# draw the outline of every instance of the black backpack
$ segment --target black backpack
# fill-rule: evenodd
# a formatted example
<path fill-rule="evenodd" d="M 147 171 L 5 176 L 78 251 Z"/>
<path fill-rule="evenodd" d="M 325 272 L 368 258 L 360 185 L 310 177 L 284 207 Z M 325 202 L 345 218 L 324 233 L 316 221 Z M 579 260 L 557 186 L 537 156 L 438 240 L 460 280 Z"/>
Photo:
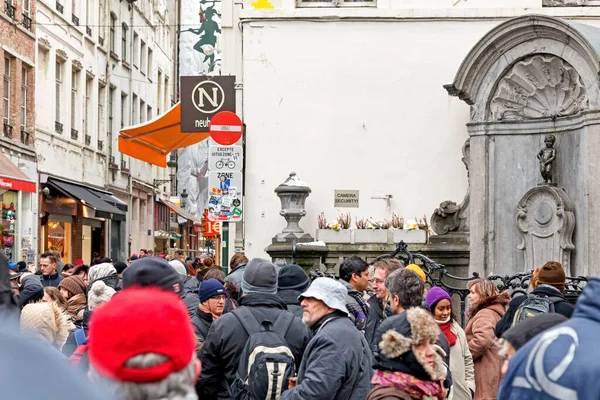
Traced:
<path fill-rule="evenodd" d="M 231 386 L 232 400 L 279 400 L 282 392 L 288 389 L 288 380 L 295 375 L 295 359 L 286 341 L 285 336 L 295 317 L 290 313 L 282 310 L 274 324 L 269 321 L 259 321 L 249 308 L 241 307 L 232 312 L 240 322 L 249 336 L 241 355 L 235 379 Z"/>
<path fill-rule="evenodd" d="M 524 301 L 520 304 L 515 313 L 511 327 L 516 325 L 526 319 L 532 317 L 542 314 L 555 313 L 555 304 L 564 301 L 562 298 L 554 296 L 548 296 L 529 293 Z"/>

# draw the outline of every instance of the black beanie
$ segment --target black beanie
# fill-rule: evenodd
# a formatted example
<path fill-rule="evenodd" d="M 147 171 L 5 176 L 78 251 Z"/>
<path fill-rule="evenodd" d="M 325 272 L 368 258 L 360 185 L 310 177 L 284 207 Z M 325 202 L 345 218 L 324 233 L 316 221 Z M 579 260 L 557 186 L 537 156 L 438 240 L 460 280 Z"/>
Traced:
<path fill-rule="evenodd" d="M 133 262 L 124 270 L 122 283 L 123 289 L 135 286 L 140 287 L 154 287 L 181 295 L 183 287 L 181 277 L 169 263 L 163 259 L 156 257 L 144 257 Z"/>
<path fill-rule="evenodd" d="M 308 287 L 310 282 L 308 277 L 304 270 L 299 266 L 295 264 L 288 264 L 281 268 L 278 275 L 278 290 L 295 290 L 304 291 Z"/>

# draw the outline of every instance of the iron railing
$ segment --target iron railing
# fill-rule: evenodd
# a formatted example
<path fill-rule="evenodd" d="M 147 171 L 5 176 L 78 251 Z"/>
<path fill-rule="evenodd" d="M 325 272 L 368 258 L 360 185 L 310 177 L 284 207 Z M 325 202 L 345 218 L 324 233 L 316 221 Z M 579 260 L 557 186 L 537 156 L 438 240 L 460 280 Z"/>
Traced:
<path fill-rule="evenodd" d="M 87 146 L 89 146 L 91 143 L 91 136 L 86 134 L 84 138 L 85 144 Z"/>
<path fill-rule="evenodd" d="M 103 142 L 102 140 L 98 140 L 97 143 L 97 147 L 99 151 L 102 151 L 103 149 Z"/>
<path fill-rule="evenodd" d="M 3 128 L 4 136 L 7 138 L 12 138 L 13 128 L 14 127 L 6 123 L 4 123 L 4 130 Z"/>
<path fill-rule="evenodd" d="M 57 0 L 56 5 L 56 10 L 62 14 L 64 11 L 64 6 L 60 3 Z"/>
<path fill-rule="evenodd" d="M 121 170 L 123 170 L 128 171 L 127 164 L 126 160 L 121 160 Z"/>
<path fill-rule="evenodd" d="M 76 15 L 72 14 L 72 23 L 77 26 L 79 26 L 79 19 Z"/>
<path fill-rule="evenodd" d="M 426 287 L 440 287 L 450 294 L 453 298 L 458 297 L 459 301 L 459 323 L 464 327 L 466 323 L 467 300 L 469 293 L 468 282 L 481 277 L 474 271 L 471 276 L 465 277 L 456 276 L 449 273 L 444 265 L 435 262 L 423 254 L 410 252 L 402 240 L 397 245 L 396 249 L 390 254 L 383 255 L 378 257 L 370 263 L 371 265 L 380 260 L 392 258 L 398 259 L 405 265 L 414 263 L 419 265 L 426 275 L 427 279 Z M 529 289 L 532 271 L 530 272 L 504 276 L 492 275 L 485 279 L 495 283 L 499 291 L 508 291 L 512 297 L 526 295 Z M 576 277 L 566 277 L 564 296 L 570 304 L 575 304 L 587 282 L 587 277 L 580 276 Z M 335 275 L 323 273 L 319 271 L 311 270 L 310 275 L 311 280 L 323 276 L 339 279 Z"/>
<path fill-rule="evenodd" d="M 29 143 L 30 134 L 25 130 L 22 129 L 21 131 L 21 135 L 20 140 L 21 138 L 21 143 L 28 145 Z"/>
<path fill-rule="evenodd" d="M 86 26 L 86 34 L 91 37 L 92 35 L 92 28 L 90 26 Z"/>
<path fill-rule="evenodd" d="M 5 0 L 5 12 L 6 14 L 10 19 L 14 19 L 15 17 L 15 7 L 9 0 Z"/>
<path fill-rule="evenodd" d="M 24 14 L 22 14 L 22 24 L 24 28 L 31 31 L 32 23 L 32 21 L 30 17 Z"/>
<path fill-rule="evenodd" d="M 100 37 L 99 35 L 98 40 L 100 46 L 104 46 L 104 39 L 101 35 Z"/>
<path fill-rule="evenodd" d="M 74 129 L 71 129 L 71 139 L 73 140 L 77 140 L 78 138 L 78 130 Z"/>
<path fill-rule="evenodd" d="M 55 131 L 62 134 L 63 132 L 63 124 L 57 121 L 55 121 Z"/>

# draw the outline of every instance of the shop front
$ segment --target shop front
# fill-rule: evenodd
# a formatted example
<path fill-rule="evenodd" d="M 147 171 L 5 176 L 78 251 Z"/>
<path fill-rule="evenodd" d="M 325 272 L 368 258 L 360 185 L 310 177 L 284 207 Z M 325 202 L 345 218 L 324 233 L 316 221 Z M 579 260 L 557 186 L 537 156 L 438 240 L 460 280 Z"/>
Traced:
<path fill-rule="evenodd" d="M 113 256 L 114 253 L 118 253 L 126 217 L 127 207 L 126 203 L 114 197 L 111 193 L 54 177 L 46 177 L 42 191 L 40 210 L 42 214 L 40 231 L 41 249 L 58 251 L 61 255 L 63 263 L 72 263 L 81 258 L 88 265 L 92 260 L 92 254 L 96 252 L 102 257 Z"/>
<path fill-rule="evenodd" d="M 32 223 L 35 210 L 34 201 L 37 188 L 35 182 L 31 179 L 7 158 L 4 154 L 0 153 L 0 203 L 1 207 L 0 222 L 0 251 L 4 252 L 8 259 L 15 262 L 22 260 L 34 262 L 35 255 L 32 244 L 33 240 Z"/>

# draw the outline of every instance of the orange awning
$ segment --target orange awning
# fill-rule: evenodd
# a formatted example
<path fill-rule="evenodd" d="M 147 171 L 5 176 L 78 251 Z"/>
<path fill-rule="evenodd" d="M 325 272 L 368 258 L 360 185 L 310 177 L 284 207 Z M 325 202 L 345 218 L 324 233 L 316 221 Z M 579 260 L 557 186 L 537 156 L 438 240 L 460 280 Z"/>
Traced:
<path fill-rule="evenodd" d="M 118 140 L 118 148 L 120 152 L 140 160 L 162 167 L 167 167 L 166 155 L 172 151 L 177 149 L 186 147 L 204 140 L 210 136 L 208 132 L 202 133 L 189 133 L 181 132 L 180 125 L 180 103 L 178 103 L 165 113 L 145 123 L 125 128 L 121 130 Z"/>

